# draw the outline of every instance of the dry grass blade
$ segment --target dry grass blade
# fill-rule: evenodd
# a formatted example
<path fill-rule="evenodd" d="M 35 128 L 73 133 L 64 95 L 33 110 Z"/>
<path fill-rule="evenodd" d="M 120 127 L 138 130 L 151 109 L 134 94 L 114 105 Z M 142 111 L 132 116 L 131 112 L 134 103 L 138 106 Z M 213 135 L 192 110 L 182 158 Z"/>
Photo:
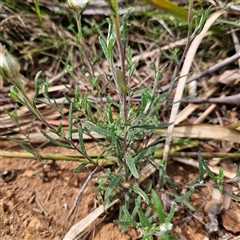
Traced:
<path fill-rule="evenodd" d="M 205 138 L 229 141 L 231 142 L 240 143 L 240 131 L 228 128 L 225 128 L 217 125 L 205 124 L 195 124 L 193 125 L 187 124 L 185 125 L 177 125 L 174 130 L 172 134 L 173 137 L 192 138 Z M 158 139 L 161 136 L 167 136 L 168 132 L 168 128 L 162 128 L 160 129 L 159 130 L 160 134 L 154 134 L 151 139 L 151 141 Z M 41 133 L 30 133 L 29 137 L 34 141 L 42 141 L 43 137 Z M 45 131 L 51 138 L 55 139 L 59 139 L 59 136 L 49 131 Z M 92 133 L 92 136 L 97 139 L 99 139 L 103 137 L 96 133 Z M 14 138 L 18 139 L 22 139 L 25 137 L 20 134 L 16 134 Z M 72 139 L 78 139 L 78 134 L 73 132 Z M 89 135 L 84 134 L 82 139 L 90 139 Z M 65 131 L 65 135 L 68 136 L 68 131 Z M 1 138 L 4 139 L 4 137 Z"/>
<path fill-rule="evenodd" d="M 220 11 L 222 12 L 217 12 L 210 16 L 210 17 L 205 24 L 203 29 L 199 35 L 195 38 L 190 47 L 185 59 L 180 76 L 181 76 L 180 80 L 179 80 L 174 99 L 174 102 L 178 102 L 177 104 L 173 105 L 171 112 L 170 119 L 169 123 L 170 122 L 174 123 L 173 124 L 169 126 L 165 145 L 164 154 L 163 158 L 167 160 L 171 142 L 172 134 L 175 124 L 176 117 L 179 109 L 180 103 L 177 101 L 180 101 L 182 97 L 187 78 L 188 75 L 190 70 L 191 65 L 197 50 L 203 38 L 209 29 L 218 17 L 222 15 L 224 12 Z"/>
<path fill-rule="evenodd" d="M 173 137 L 194 138 L 207 138 L 212 139 L 223 140 L 238 143 L 240 143 L 240 131 L 227 128 L 221 127 L 217 125 L 203 124 L 196 124 L 192 125 L 183 125 L 175 126 L 174 131 L 173 129 L 172 135 Z M 165 135 L 169 134 L 167 129 L 166 129 L 158 129 Z"/>
<path fill-rule="evenodd" d="M 86 217 L 71 227 L 71 228 L 68 232 L 63 239 L 64 240 L 72 240 L 74 239 L 83 231 L 89 226 L 102 214 L 107 210 L 120 201 L 118 199 L 108 205 L 101 205 Z"/>
<path fill-rule="evenodd" d="M 194 111 L 198 108 L 198 105 L 196 104 L 191 103 L 183 109 L 181 112 L 179 112 L 176 118 L 174 123 L 177 124 L 181 123 L 184 120 Z M 204 98 L 204 99 L 209 97 L 215 93 L 219 88 L 219 86 L 217 85 L 213 85 L 215 86 L 210 87 L 206 92 L 199 96 L 202 98 Z"/>

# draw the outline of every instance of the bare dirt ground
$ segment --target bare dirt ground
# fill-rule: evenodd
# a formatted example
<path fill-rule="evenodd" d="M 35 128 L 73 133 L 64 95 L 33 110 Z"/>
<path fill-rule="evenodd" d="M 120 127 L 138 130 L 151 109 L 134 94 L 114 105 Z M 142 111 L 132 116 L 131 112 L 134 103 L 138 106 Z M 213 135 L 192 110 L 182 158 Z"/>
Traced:
<path fill-rule="evenodd" d="M 79 191 L 89 174 L 91 167 L 86 169 L 80 173 L 74 175 L 73 171 L 80 163 L 63 161 L 59 162 L 48 161 L 44 168 L 47 173 L 44 181 L 40 173 L 36 173 L 41 169 L 41 165 L 35 160 L 1 157 L 1 167 L 0 167 L 2 179 L 0 181 L 0 239 L 4 240 L 23 239 L 27 240 L 34 239 L 62 239 L 71 226 L 89 214 L 96 206 L 94 195 L 92 188 L 97 183 L 97 176 L 91 180 L 81 196 L 75 211 L 72 211 L 74 201 Z M 105 223 L 100 225 L 92 234 L 91 239 L 136 239 L 137 233 L 134 229 L 130 230 L 131 237 L 129 234 L 121 235 L 119 230 L 113 223 Z M 60 153 L 71 154 L 71 150 L 62 149 L 54 146 L 48 146 L 43 150 L 49 153 Z M 16 145 L 7 150 L 14 151 L 22 151 Z"/>

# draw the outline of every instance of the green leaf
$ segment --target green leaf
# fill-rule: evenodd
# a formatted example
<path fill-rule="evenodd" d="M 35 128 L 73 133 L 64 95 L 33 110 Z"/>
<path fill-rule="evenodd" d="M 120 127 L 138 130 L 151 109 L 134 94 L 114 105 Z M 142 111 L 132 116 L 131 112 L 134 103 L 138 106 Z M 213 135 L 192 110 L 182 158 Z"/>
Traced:
<path fill-rule="evenodd" d="M 107 118 L 110 124 L 113 124 L 114 122 L 113 116 L 112 113 L 111 104 L 109 104 L 106 109 Z"/>
<path fill-rule="evenodd" d="M 165 223 L 167 223 L 171 222 L 172 218 L 173 218 L 176 208 L 176 203 L 172 203 L 174 204 L 172 205 L 170 211 L 168 215 L 165 219 Z"/>
<path fill-rule="evenodd" d="M 138 206 L 135 204 L 134 208 L 131 215 L 134 219 L 137 215 L 138 213 Z M 136 201 L 140 202 L 141 200 L 141 196 L 138 196 L 136 200 Z"/>
<path fill-rule="evenodd" d="M 61 112 L 63 110 L 61 109 L 60 108 L 60 107 L 55 98 L 53 99 L 54 105 L 54 106 L 57 110 L 57 111 Z M 46 102 L 45 104 L 47 104 Z"/>
<path fill-rule="evenodd" d="M 112 58 L 113 54 L 113 50 L 115 42 L 115 37 L 111 37 L 108 41 L 107 43 L 108 57 L 110 57 L 106 60 L 110 59 L 109 60 Z"/>
<path fill-rule="evenodd" d="M 72 132 L 73 128 L 72 130 L 73 124 L 73 104 L 71 101 L 69 109 L 68 125 L 69 135 L 69 137 L 72 141 Z"/>
<path fill-rule="evenodd" d="M 12 86 L 11 85 L 10 90 L 9 96 L 15 100 L 16 100 L 22 104 L 22 105 L 26 105 L 25 101 L 20 94 L 15 91 L 14 86 Z"/>
<path fill-rule="evenodd" d="M 223 189 L 222 192 L 224 194 L 228 196 L 237 201 L 240 201 L 240 198 L 235 195 L 232 194 Z M 217 189 L 219 188 L 215 187 L 213 187 Z"/>
<path fill-rule="evenodd" d="M 135 165 L 135 163 L 130 153 L 127 153 L 126 156 L 125 155 L 127 165 L 131 173 L 134 177 L 138 179 L 139 178 L 139 174 Z"/>
<path fill-rule="evenodd" d="M 115 176 L 111 181 L 105 192 L 104 198 L 106 202 L 107 201 L 110 195 L 114 188 L 115 190 L 117 186 L 121 179 L 123 179 L 123 175 L 121 174 L 119 174 Z"/>
<path fill-rule="evenodd" d="M 115 138 L 119 138 L 118 136 L 104 129 L 94 125 L 84 120 L 82 121 L 85 127 L 90 131 L 96 132 L 97 133 L 105 137 Z"/>
<path fill-rule="evenodd" d="M 128 221 L 117 220 L 113 220 L 113 222 L 117 225 L 118 225 L 123 228 L 130 227 L 128 226 L 132 225 L 132 222 Z"/>
<path fill-rule="evenodd" d="M 147 195 L 141 188 L 136 185 L 132 184 L 131 184 L 127 187 L 136 193 L 140 196 L 141 196 L 141 197 L 148 205 L 150 202 L 150 201 Z"/>
<path fill-rule="evenodd" d="M 150 94 L 147 92 L 146 88 L 141 88 L 141 104 L 140 108 L 142 113 L 146 107 L 148 100 L 149 99 L 151 98 Z"/>
<path fill-rule="evenodd" d="M 141 206 L 139 202 L 137 201 L 135 201 L 135 203 L 138 207 L 138 213 L 141 225 L 142 228 L 147 227 L 149 228 L 147 229 L 151 229 L 151 224 L 143 212 L 141 208 Z"/>
<path fill-rule="evenodd" d="M 160 176 L 163 175 L 164 179 L 169 183 L 172 188 L 176 189 L 176 187 L 174 183 L 173 182 L 164 169 L 162 165 L 159 165 L 159 174 Z"/>
<path fill-rule="evenodd" d="M 54 132 L 56 134 L 61 138 L 63 138 L 65 135 L 65 133 L 62 129 L 62 122 L 61 120 L 58 126 L 56 132 L 54 129 L 50 129 L 50 131 Z"/>
<path fill-rule="evenodd" d="M 80 172 L 83 168 L 89 164 L 91 163 L 89 162 L 85 162 L 81 163 L 76 169 L 75 168 L 73 172 L 76 173 Z"/>
<path fill-rule="evenodd" d="M 124 214 L 125 220 L 130 222 L 133 227 L 136 227 L 137 225 L 133 218 L 129 212 L 124 205 L 123 207 L 122 205 L 122 209 Z"/>
<path fill-rule="evenodd" d="M 25 145 L 27 144 L 25 141 L 13 138 L 9 136 L 6 136 L 7 139 L 15 142 L 21 144 L 19 145 L 24 144 L 22 145 L 26 144 Z"/>
<path fill-rule="evenodd" d="M 110 59 L 110 57 L 108 53 L 108 49 L 106 43 L 103 38 L 99 37 L 99 42 L 101 46 L 105 56 L 108 62 Z"/>
<path fill-rule="evenodd" d="M 65 147 L 63 148 L 68 148 L 72 149 L 72 147 L 67 144 L 65 144 L 61 142 L 54 139 L 47 134 L 45 132 L 41 130 L 41 132 L 43 135 L 45 137 L 52 143 L 58 146 Z"/>
<path fill-rule="evenodd" d="M 183 200 L 181 203 L 183 204 L 192 211 L 196 211 L 196 210 L 187 200 Z M 179 198 L 183 196 L 178 196 L 176 193 L 172 192 L 170 192 L 170 196 L 171 195 L 175 198 Z"/>
<path fill-rule="evenodd" d="M 41 10 L 40 11 L 39 1 L 35 0 L 34 1 L 35 8 L 38 18 L 38 19 L 40 23 L 41 25 L 43 21 L 42 19 Z"/>
<path fill-rule="evenodd" d="M 155 151 L 163 146 L 163 143 L 160 143 L 153 146 L 149 146 L 147 149 L 141 150 L 141 151 L 138 155 L 133 158 L 133 160 L 135 163 L 146 157 L 147 157 L 155 153 Z"/>
<path fill-rule="evenodd" d="M 14 107 L 13 113 L 11 113 L 6 109 L 4 109 L 4 111 L 12 120 L 16 125 L 19 125 L 18 121 L 17 110 L 18 106 L 16 103 Z"/>
<path fill-rule="evenodd" d="M 217 183 L 217 178 L 216 177 L 210 169 L 204 160 L 202 160 L 202 163 L 207 173 L 212 180 L 215 180 L 213 181 Z"/>
<path fill-rule="evenodd" d="M 123 148 L 120 140 L 119 139 L 115 139 L 116 153 L 119 160 L 121 163 L 123 160 Z"/>
<path fill-rule="evenodd" d="M 25 150 L 31 154 L 35 156 L 36 156 L 36 153 L 31 149 L 27 146 L 27 143 L 20 143 L 20 146 Z"/>
<path fill-rule="evenodd" d="M 158 215 L 159 219 L 160 224 L 161 223 L 165 223 L 165 216 L 162 204 L 160 199 L 158 195 L 155 190 L 152 189 L 152 197 L 157 210 Z"/>
<path fill-rule="evenodd" d="M 199 152 L 198 155 L 199 171 L 199 181 L 201 184 L 204 180 L 204 174 L 203 161 L 201 152 Z"/>
<path fill-rule="evenodd" d="M 42 72 L 43 71 L 39 71 L 35 76 L 34 81 L 35 89 L 35 93 L 33 99 L 33 101 L 36 101 L 36 99 L 39 93 L 39 79 Z"/>
<path fill-rule="evenodd" d="M 72 101 L 66 93 L 63 93 L 64 97 L 68 102 L 70 105 L 72 102 Z"/>
<path fill-rule="evenodd" d="M 45 98 L 49 99 L 48 94 L 49 83 L 49 79 L 47 77 L 45 82 L 43 82 L 42 87 L 42 92 Z"/>
<path fill-rule="evenodd" d="M 74 93 L 75 98 L 75 102 L 78 103 L 80 98 L 79 90 L 77 86 L 76 86 L 74 91 L 75 95 Z"/>
<path fill-rule="evenodd" d="M 181 202 L 181 203 L 186 200 L 190 198 L 190 197 L 194 192 L 194 187 L 191 187 L 189 191 L 185 194 L 179 197 L 175 198 L 176 203 L 177 202 Z"/>
<path fill-rule="evenodd" d="M 123 14 L 122 21 L 122 43 L 124 51 L 124 54 L 127 47 L 127 43 L 128 29 L 128 25 L 127 21 L 129 17 L 130 13 L 130 12 L 132 8 L 128 8 L 124 15 Z"/>
<path fill-rule="evenodd" d="M 78 138 L 80 150 L 84 153 L 86 153 L 86 152 L 83 136 L 82 126 L 80 123 L 78 126 Z"/>

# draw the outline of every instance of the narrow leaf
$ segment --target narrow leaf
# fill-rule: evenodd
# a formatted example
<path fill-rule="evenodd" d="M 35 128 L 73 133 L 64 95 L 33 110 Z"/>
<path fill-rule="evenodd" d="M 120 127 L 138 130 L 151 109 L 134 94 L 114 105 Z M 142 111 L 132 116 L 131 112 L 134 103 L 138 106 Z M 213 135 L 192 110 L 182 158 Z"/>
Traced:
<path fill-rule="evenodd" d="M 159 221 L 161 223 L 165 223 L 165 217 L 163 207 L 160 199 L 158 194 L 157 194 L 155 190 L 152 189 L 152 197 L 157 210 Z"/>
<path fill-rule="evenodd" d="M 134 177 L 138 179 L 139 178 L 139 174 L 136 168 L 135 163 L 133 160 L 133 159 L 130 153 L 127 153 L 126 156 L 126 162 L 129 169 L 131 173 Z"/>
<path fill-rule="evenodd" d="M 41 129 L 41 132 L 43 135 L 45 137 L 52 143 L 58 146 L 60 146 L 66 148 L 70 148 L 71 150 L 72 147 L 68 145 L 54 139 L 47 134 L 43 131 Z"/>
<path fill-rule="evenodd" d="M 103 38 L 99 37 L 99 42 L 101 46 L 105 56 L 108 61 L 110 60 L 110 58 L 108 52 L 107 46 Z"/>
<path fill-rule="evenodd" d="M 138 208 L 138 213 L 141 225 L 142 228 L 147 227 L 149 228 L 147 229 L 151 229 L 151 224 L 143 212 L 139 203 Z"/>
<path fill-rule="evenodd" d="M 111 181 L 105 192 L 104 198 L 106 202 L 107 201 L 110 195 L 114 188 L 115 190 L 119 182 L 123 177 L 122 174 L 119 174 L 115 176 Z"/>
<path fill-rule="evenodd" d="M 25 150 L 31 154 L 35 156 L 36 155 L 34 151 L 27 146 L 26 143 L 20 143 L 20 146 Z"/>
<path fill-rule="evenodd" d="M 33 99 L 33 101 L 35 101 L 39 93 L 39 79 L 42 72 L 43 71 L 39 71 L 35 76 L 34 81 L 35 89 L 35 93 Z"/>
<path fill-rule="evenodd" d="M 73 172 L 76 173 L 80 172 L 83 168 L 89 164 L 91 163 L 89 162 L 85 162 L 81 163 L 76 169 L 75 168 Z"/>
<path fill-rule="evenodd" d="M 7 139 L 15 142 L 21 144 L 26 144 L 26 142 L 22 140 L 16 139 L 9 136 L 6 136 Z"/>
<path fill-rule="evenodd" d="M 142 159 L 151 155 L 155 153 L 155 151 L 163 146 L 163 145 L 164 144 L 160 143 L 153 146 L 150 146 L 146 149 L 142 150 L 138 155 L 133 158 L 133 160 L 135 163 Z"/>
<path fill-rule="evenodd" d="M 141 188 L 136 185 L 131 184 L 128 188 L 130 189 L 142 197 L 142 198 L 148 205 L 150 202 L 150 201 L 147 195 Z"/>
<path fill-rule="evenodd" d="M 191 187 L 189 191 L 185 194 L 182 196 L 175 198 L 176 203 L 177 202 L 181 202 L 181 203 L 185 200 L 186 200 L 192 195 L 194 191 L 194 187 Z"/>
<path fill-rule="evenodd" d="M 68 128 L 69 134 L 69 138 L 72 139 L 72 134 L 73 120 L 73 104 L 71 101 L 70 105 L 69 110 L 68 125 L 69 123 Z"/>
<path fill-rule="evenodd" d="M 196 209 L 186 200 L 182 200 L 184 201 L 180 202 L 192 211 L 196 211 Z M 179 196 L 175 193 L 174 192 L 170 192 L 170 196 L 171 194 L 174 198 L 178 198 L 182 196 Z"/>
<path fill-rule="evenodd" d="M 88 130 L 93 131 L 105 137 L 116 138 L 118 138 L 118 136 L 104 129 L 94 125 L 86 121 L 83 121 L 84 124 L 87 129 L 88 127 Z"/>
<path fill-rule="evenodd" d="M 198 155 L 199 170 L 199 181 L 200 183 L 204 181 L 204 176 L 203 161 L 201 152 L 199 152 Z"/>
<path fill-rule="evenodd" d="M 172 205 L 169 213 L 165 220 L 165 224 L 166 223 L 172 222 L 171 221 L 174 215 L 176 208 L 176 203 L 172 203 L 174 204 Z"/>
<path fill-rule="evenodd" d="M 126 208 L 127 207 L 123 206 L 122 209 L 124 213 L 125 219 L 125 220 L 130 222 L 133 227 L 136 227 L 137 225 L 133 218 L 129 212 Z"/>
<path fill-rule="evenodd" d="M 205 161 L 202 161 L 204 167 L 207 173 L 212 180 L 215 180 L 213 181 L 217 183 L 217 179 L 213 172 L 212 172 Z"/>
<path fill-rule="evenodd" d="M 86 153 L 86 152 L 83 136 L 82 126 L 80 123 L 78 126 L 78 138 L 80 150 L 84 153 Z"/>

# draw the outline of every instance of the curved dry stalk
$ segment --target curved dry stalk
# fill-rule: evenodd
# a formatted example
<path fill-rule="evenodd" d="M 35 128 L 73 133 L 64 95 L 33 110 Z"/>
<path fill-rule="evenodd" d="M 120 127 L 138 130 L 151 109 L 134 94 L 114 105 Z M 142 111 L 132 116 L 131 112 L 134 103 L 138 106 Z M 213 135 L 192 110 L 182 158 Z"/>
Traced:
<path fill-rule="evenodd" d="M 191 65 L 197 50 L 203 38 L 209 29 L 218 17 L 219 17 L 225 12 L 222 11 L 212 14 L 204 26 L 203 30 L 201 32 L 193 41 L 186 56 L 180 75 L 180 80 L 178 81 L 178 85 L 176 91 L 175 97 L 174 98 L 174 102 L 178 102 L 178 103 L 172 106 L 170 118 L 169 122 L 173 124 L 168 127 L 168 131 L 166 140 L 163 158 L 167 161 L 171 143 L 172 135 L 174 129 L 176 117 L 180 106 L 180 101 L 182 97 L 184 89 L 186 84 L 187 76 L 189 73 Z"/>

